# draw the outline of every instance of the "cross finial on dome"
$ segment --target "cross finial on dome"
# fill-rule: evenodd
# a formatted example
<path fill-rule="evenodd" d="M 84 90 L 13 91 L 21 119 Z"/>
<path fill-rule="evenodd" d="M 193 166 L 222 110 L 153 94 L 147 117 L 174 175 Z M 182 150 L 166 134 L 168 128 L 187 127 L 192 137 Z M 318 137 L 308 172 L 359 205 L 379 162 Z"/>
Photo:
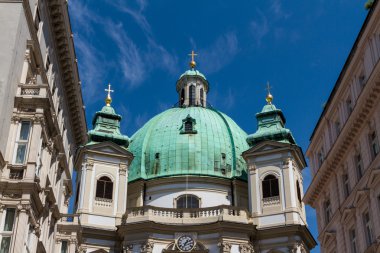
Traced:
<path fill-rule="evenodd" d="M 111 90 L 111 85 L 109 82 L 108 87 L 109 88 L 104 90 L 107 92 L 108 92 L 107 96 L 105 100 L 106 104 L 106 106 L 110 106 L 112 101 L 111 94 L 111 92 L 114 92 L 114 90 Z"/>
<path fill-rule="evenodd" d="M 191 60 L 189 64 L 192 69 L 194 69 L 196 65 L 195 58 L 193 58 L 199 54 L 197 54 L 193 51 L 195 50 L 192 50 L 191 54 L 188 55 L 191 56 Z"/>
<path fill-rule="evenodd" d="M 267 81 L 267 89 L 266 87 L 267 93 L 266 100 L 268 104 L 272 104 L 273 98 L 272 93 L 271 95 L 270 90 L 272 87 L 270 85 L 269 81 Z"/>

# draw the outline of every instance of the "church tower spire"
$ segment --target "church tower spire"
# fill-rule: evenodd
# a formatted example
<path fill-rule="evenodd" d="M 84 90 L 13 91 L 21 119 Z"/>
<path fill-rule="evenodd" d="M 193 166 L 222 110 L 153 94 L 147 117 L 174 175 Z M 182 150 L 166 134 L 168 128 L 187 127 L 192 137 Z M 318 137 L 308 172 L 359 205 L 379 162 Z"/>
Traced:
<path fill-rule="evenodd" d="M 209 84 L 204 75 L 196 69 L 196 62 L 194 57 L 198 55 L 193 51 L 188 55 L 192 57 L 189 63 L 190 69 L 183 73 L 178 80 L 176 85 L 176 89 L 179 95 L 179 103 L 178 101 L 179 106 L 184 107 L 198 106 L 205 107 L 207 106 L 207 94 L 209 90 Z"/>

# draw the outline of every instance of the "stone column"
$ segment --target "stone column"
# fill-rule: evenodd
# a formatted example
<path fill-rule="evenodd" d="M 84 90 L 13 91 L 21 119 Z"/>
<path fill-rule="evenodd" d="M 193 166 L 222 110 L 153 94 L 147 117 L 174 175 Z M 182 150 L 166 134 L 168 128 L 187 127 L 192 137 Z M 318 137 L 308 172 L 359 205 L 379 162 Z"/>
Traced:
<path fill-rule="evenodd" d="M 19 204 L 17 207 L 17 211 L 18 213 L 15 226 L 14 225 L 15 229 L 13 241 L 13 253 L 23 253 L 25 245 L 24 246 L 25 236 L 25 230 L 28 229 L 28 220 L 29 216 L 28 213 L 30 209 L 30 205 L 23 204 Z"/>
<path fill-rule="evenodd" d="M 82 212 L 87 212 L 91 209 L 89 208 L 90 198 L 91 194 L 90 196 L 91 190 L 90 192 L 91 186 L 91 180 L 93 172 L 94 161 L 92 159 L 88 159 L 88 157 L 86 163 L 84 170 L 85 170 L 85 174 L 83 178 L 82 176 L 81 183 L 82 184 L 81 188 L 86 190 L 81 191 L 80 195 L 81 194 L 83 198 L 82 201 L 83 201 Z"/>
<path fill-rule="evenodd" d="M 75 253 L 76 251 L 77 242 L 76 238 L 70 238 L 70 240 L 68 242 L 69 246 L 68 244 L 68 253 Z"/>
<path fill-rule="evenodd" d="M 128 178 L 127 173 L 128 173 L 128 169 L 127 164 L 120 164 L 119 167 L 119 187 L 118 196 L 115 197 L 118 199 L 118 204 L 116 208 L 116 224 L 120 225 L 121 223 L 121 218 L 122 216 L 125 212 L 127 204 L 127 187 L 128 183 L 127 182 Z"/>
<path fill-rule="evenodd" d="M 257 169 L 255 165 L 253 164 L 252 163 L 249 167 L 248 172 L 249 176 L 248 180 L 249 206 L 250 211 L 254 217 L 255 216 L 262 212 L 261 211 L 261 201 L 259 189 L 259 183 Z"/>

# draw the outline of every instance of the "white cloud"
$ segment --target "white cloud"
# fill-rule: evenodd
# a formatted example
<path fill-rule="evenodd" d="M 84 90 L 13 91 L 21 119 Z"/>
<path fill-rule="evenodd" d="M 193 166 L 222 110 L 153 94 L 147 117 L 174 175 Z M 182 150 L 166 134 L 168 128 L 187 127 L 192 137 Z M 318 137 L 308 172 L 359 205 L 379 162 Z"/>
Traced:
<path fill-rule="evenodd" d="M 105 24 L 105 28 L 109 35 L 113 40 L 117 47 L 120 53 L 118 60 L 119 65 L 124 77 L 128 82 L 131 87 L 137 86 L 144 80 L 144 76 L 146 71 L 146 67 L 144 63 L 138 48 L 132 40 L 127 34 L 121 23 L 117 24 L 111 21 L 110 21 Z"/>
<path fill-rule="evenodd" d="M 212 73 L 217 72 L 231 62 L 237 54 L 239 50 L 238 43 L 238 39 L 235 32 L 227 32 L 216 39 L 216 40 L 210 47 L 203 49 L 199 49 L 199 61 L 202 66 L 202 70 L 208 73 Z"/>
<path fill-rule="evenodd" d="M 257 12 L 258 16 L 257 14 L 258 19 L 256 20 L 251 21 L 250 25 L 250 29 L 251 33 L 252 34 L 256 44 L 259 48 L 261 46 L 262 40 L 268 33 L 269 31 L 269 27 L 268 20 L 262 12 L 258 10 Z"/>

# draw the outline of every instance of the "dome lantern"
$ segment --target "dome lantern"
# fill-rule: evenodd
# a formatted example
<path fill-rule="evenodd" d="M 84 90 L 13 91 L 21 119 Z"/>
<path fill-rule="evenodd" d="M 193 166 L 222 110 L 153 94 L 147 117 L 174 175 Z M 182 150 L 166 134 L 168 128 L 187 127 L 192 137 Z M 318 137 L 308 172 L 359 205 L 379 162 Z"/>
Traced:
<path fill-rule="evenodd" d="M 178 80 L 176 85 L 176 89 L 179 95 L 179 101 L 178 103 L 180 107 L 185 107 L 196 106 L 207 107 L 207 94 L 209 90 L 209 85 L 204 75 L 195 69 L 196 63 L 194 57 L 198 55 L 193 51 L 188 55 L 191 56 L 191 60 L 189 63 L 190 69 L 183 73 Z"/>

